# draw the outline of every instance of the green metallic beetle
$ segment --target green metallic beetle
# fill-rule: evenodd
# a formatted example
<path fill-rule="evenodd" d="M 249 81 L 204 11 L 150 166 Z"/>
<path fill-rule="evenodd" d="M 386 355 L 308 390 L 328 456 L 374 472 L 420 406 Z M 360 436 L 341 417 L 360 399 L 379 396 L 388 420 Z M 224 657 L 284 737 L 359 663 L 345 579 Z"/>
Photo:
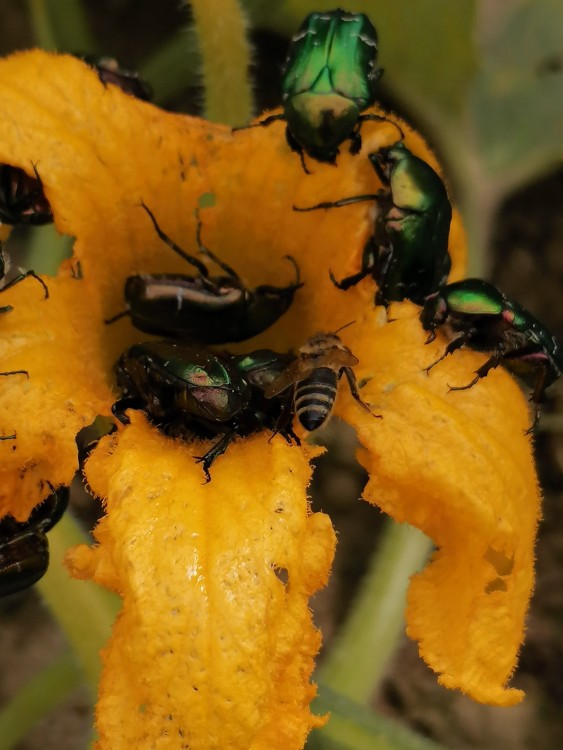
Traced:
<path fill-rule="evenodd" d="M 236 437 L 244 437 L 265 429 L 281 434 L 289 442 L 300 443 L 291 426 L 292 413 L 286 414 L 285 398 L 266 399 L 264 393 L 267 386 L 272 382 L 294 357 L 289 354 L 280 354 L 267 350 L 259 350 L 243 355 L 219 354 L 200 347 L 163 340 L 135 344 L 122 354 L 116 366 L 118 386 L 123 390 L 123 397 L 112 406 L 113 415 L 124 424 L 129 423 L 126 409 L 140 409 L 171 436 L 193 439 L 218 439 L 205 454 L 196 460 L 202 464 L 206 479 L 210 481 L 210 467 Z"/>
<path fill-rule="evenodd" d="M 277 120 L 287 121 L 286 136 L 289 146 L 301 156 L 304 169 L 303 151 L 321 162 L 334 163 L 339 152 L 339 147 L 346 139 L 351 141 L 350 153 L 358 153 L 361 148 L 360 127 L 365 120 L 388 121 L 386 117 L 361 113 L 375 102 L 377 83 L 384 70 L 376 66 L 378 47 L 376 30 L 366 15 L 337 10 L 311 13 L 304 21 L 298 33 L 293 37 L 285 64 L 281 87 L 284 113 L 268 117 L 257 124 L 265 126 Z"/>
<path fill-rule="evenodd" d="M 369 154 L 371 163 L 384 185 L 388 186 L 389 193 L 366 194 L 343 199 L 335 202 L 323 202 L 307 208 L 294 207 L 298 212 L 346 206 L 358 202 L 375 200 L 380 208 L 373 234 L 365 247 L 360 271 L 338 282 L 330 271 L 331 279 L 338 288 L 346 290 L 370 274 L 379 286 L 374 302 L 387 306 L 390 302 L 408 299 L 419 304 L 446 282 L 451 266 L 448 244 L 452 210 L 444 183 L 430 165 L 415 155 L 400 141 L 391 146 Z"/>
<path fill-rule="evenodd" d="M 451 390 L 465 390 L 473 386 L 493 369 L 502 364 L 532 388 L 531 400 L 536 406 L 535 419 L 529 431 L 533 429 L 539 420 L 541 403 L 547 388 L 560 377 L 563 370 L 563 352 L 559 343 L 547 328 L 527 310 L 508 298 L 494 286 L 480 279 L 467 279 L 447 285 L 428 297 L 419 316 L 424 329 L 430 332 L 426 343 L 432 342 L 436 337 L 435 329 L 441 326 L 450 340 L 443 354 L 427 368 L 427 373 L 448 355 L 465 345 L 476 351 L 491 353 L 489 359 L 476 370 L 474 379 L 464 386 L 450 387 Z"/>

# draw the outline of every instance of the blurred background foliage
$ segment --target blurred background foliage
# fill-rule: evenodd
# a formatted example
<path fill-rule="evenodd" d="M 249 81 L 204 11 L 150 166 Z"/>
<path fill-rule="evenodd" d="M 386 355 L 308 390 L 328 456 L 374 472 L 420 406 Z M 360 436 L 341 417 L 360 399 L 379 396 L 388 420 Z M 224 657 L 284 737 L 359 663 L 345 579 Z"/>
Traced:
<path fill-rule="evenodd" d="M 347 10 L 368 13 L 379 33 L 382 103 L 411 121 L 426 137 L 443 162 L 452 196 L 462 211 L 470 243 L 469 274 L 489 277 L 543 319 L 560 338 L 563 333 L 563 172 L 563 2 L 559 0 L 362 0 L 340 4 Z M 316 504 L 330 512 L 341 537 L 332 585 L 316 601 L 317 616 L 329 647 L 363 575 L 372 566 L 380 583 L 392 580 L 400 565 L 403 583 L 379 595 L 378 606 L 389 596 L 391 615 L 379 618 L 372 649 L 383 655 L 372 668 L 374 686 L 358 701 L 333 692 L 334 683 L 322 686 L 317 712 L 332 710 L 331 733 L 314 732 L 309 743 L 311 750 L 437 749 L 431 738 L 450 748 L 492 750 L 549 750 L 563 745 L 563 722 L 559 713 L 563 692 L 563 514 L 561 510 L 563 450 L 560 423 L 547 413 L 537 443 L 537 457 L 546 493 L 545 519 L 538 549 L 539 579 L 516 685 L 527 690 L 527 702 L 512 709 L 487 708 L 440 688 L 403 635 L 402 612 L 406 582 L 416 563 L 407 550 L 414 541 L 381 534 L 379 559 L 370 564 L 375 529 L 382 527 L 377 509 L 351 501 L 360 494 L 364 476 L 354 463 L 354 445 L 335 430 L 325 437 L 331 444 L 331 465 L 321 465 L 315 476 Z M 190 5 L 172 0 L 1 0 L 0 55 L 36 46 L 55 51 L 113 56 L 152 85 L 156 104 L 172 111 L 210 115 L 204 84 L 205 72 Z M 89 735 L 91 698 L 76 688 L 82 676 L 32 595 L 1 610 L 0 649 L 5 666 L 0 681 L 0 699 L 11 693 L 10 673 L 46 668 L 32 685 L 41 696 L 49 695 L 41 711 L 21 693 L 15 708 L 25 720 L 10 734 L 0 715 L 0 748 L 56 750 L 84 747 Z M 247 16 L 255 115 L 280 103 L 279 84 L 288 42 L 307 13 L 333 7 L 310 0 L 239 0 Z M 62 255 L 70 253 L 70 238 L 59 238 L 52 226 L 32 230 L 18 229 L 10 241 L 10 253 L 20 244 L 24 255 L 21 265 L 53 273 Z M 23 739 L 39 719 L 73 690 L 72 710 L 45 720 Z M 36 643 L 34 662 L 22 662 L 20 645 L 27 640 Z M 420 734 L 416 735 L 380 715 L 399 717 Z M 62 655 L 54 666 L 46 659 L 59 649 Z M 226 45 L 224 69 L 233 64 Z M 5 613 L 16 614 L 11 631 Z"/>

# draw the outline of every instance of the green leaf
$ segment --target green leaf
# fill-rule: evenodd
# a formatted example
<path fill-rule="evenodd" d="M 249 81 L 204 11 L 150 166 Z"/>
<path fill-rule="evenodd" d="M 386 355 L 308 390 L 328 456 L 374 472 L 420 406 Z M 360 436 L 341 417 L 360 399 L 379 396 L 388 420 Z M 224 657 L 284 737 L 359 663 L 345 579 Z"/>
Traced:
<path fill-rule="evenodd" d="M 37 43 L 42 48 L 61 52 L 86 53 L 94 53 L 97 48 L 96 41 L 91 33 L 81 0 L 28 0 L 28 7 Z"/>
<path fill-rule="evenodd" d="M 316 676 L 328 688 L 333 688 L 350 699 L 367 704 L 381 680 L 396 649 L 397 643 L 403 635 L 405 626 L 404 613 L 406 606 L 406 594 L 410 577 L 426 563 L 432 545 L 429 539 L 417 529 L 389 521 L 358 592 L 351 611 L 337 636 L 336 640 Z"/>
<path fill-rule="evenodd" d="M 199 77 L 197 72 L 201 63 L 201 58 L 197 44 L 197 39 L 195 30 L 189 26 L 178 30 L 175 36 L 168 41 L 144 62 L 140 68 L 140 78 L 147 81 L 152 87 L 154 91 L 154 100 L 156 104 L 162 105 L 171 101 L 183 91 L 198 82 Z"/>
<path fill-rule="evenodd" d="M 36 586 L 59 625 L 64 632 L 84 673 L 85 680 L 94 696 L 97 692 L 97 688 L 101 671 L 101 663 L 99 652 L 109 638 L 113 622 L 120 607 L 119 598 L 90 581 L 79 581 L 71 578 L 63 563 L 65 554 L 69 547 L 89 541 L 71 514 L 67 512 L 60 521 L 49 533 L 50 563 L 48 571 Z"/>
<path fill-rule="evenodd" d="M 476 78 L 470 102 L 471 119 L 475 122 L 476 145 L 484 162 L 487 175 L 501 182 L 507 189 L 532 179 L 545 172 L 563 157 L 563 4 L 558 0 L 525 0 L 509 14 L 502 15 L 493 26 L 481 31 L 482 71 Z"/>

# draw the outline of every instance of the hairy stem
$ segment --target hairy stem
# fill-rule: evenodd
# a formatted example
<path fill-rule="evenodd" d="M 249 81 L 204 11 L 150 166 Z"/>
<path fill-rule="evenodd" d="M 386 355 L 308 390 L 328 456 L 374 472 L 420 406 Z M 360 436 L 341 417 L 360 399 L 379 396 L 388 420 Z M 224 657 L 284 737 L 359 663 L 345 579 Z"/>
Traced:
<path fill-rule="evenodd" d="M 195 25 L 198 35 L 202 58 L 202 65 L 205 90 L 205 109 L 204 116 L 211 121 L 217 121 L 236 126 L 246 125 L 252 116 L 253 107 L 251 86 L 248 73 L 251 57 L 251 48 L 247 38 L 247 22 L 237 0 L 191 0 Z"/>

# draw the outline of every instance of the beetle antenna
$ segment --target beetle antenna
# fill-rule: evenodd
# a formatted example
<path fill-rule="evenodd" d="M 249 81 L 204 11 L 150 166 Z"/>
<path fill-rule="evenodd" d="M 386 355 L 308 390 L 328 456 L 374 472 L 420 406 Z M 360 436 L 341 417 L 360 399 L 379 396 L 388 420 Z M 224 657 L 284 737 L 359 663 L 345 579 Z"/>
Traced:
<path fill-rule="evenodd" d="M 180 247 L 167 235 L 166 235 L 157 222 L 156 218 L 152 212 L 142 200 L 140 206 L 146 211 L 152 222 L 155 230 L 160 239 L 164 242 L 175 252 L 181 257 L 197 269 L 202 277 L 206 278 L 209 276 L 209 272 L 206 266 L 200 261 L 187 253 Z"/>
<path fill-rule="evenodd" d="M 352 325 L 357 321 L 353 320 L 338 328 L 338 329 L 332 332 L 335 334 L 337 334 L 346 328 Z"/>
<path fill-rule="evenodd" d="M 297 288 L 298 287 L 302 286 L 302 282 L 300 280 L 300 269 L 294 257 L 288 254 L 283 257 L 291 262 L 295 270 L 296 277 L 294 284 Z"/>
<path fill-rule="evenodd" d="M 398 123 L 394 120 L 387 117 L 372 114 L 368 113 L 368 114 L 362 115 L 358 118 L 358 122 L 371 121 L 390 122 L 398 131 L 400 135 L 400 142 L 404 141 L 405 136 L 404 132 Z"/>
<path fill-rule="evenodd" d="M 240 278 L 236 271 L 226 263 L 220 259 L 217 255 L 203 244 L 201 239 L 202 223 L 198 208 L 195 208 L 194 213 L 197 222 L 196 235 L 196 240 L 200 253 L 209 258 L 223 270 L 232 278 L 238 281 Z"/>
<path fill-rule="evenodd" d="M 131 315 L 131 313 L 130 309 L 125 309 L 127 310 L 122 311 L 111 317 L 106 319 L 104 319 L 104 324 L 108 325 L 112 324 L 118 320 L 124 317 Z"/>

